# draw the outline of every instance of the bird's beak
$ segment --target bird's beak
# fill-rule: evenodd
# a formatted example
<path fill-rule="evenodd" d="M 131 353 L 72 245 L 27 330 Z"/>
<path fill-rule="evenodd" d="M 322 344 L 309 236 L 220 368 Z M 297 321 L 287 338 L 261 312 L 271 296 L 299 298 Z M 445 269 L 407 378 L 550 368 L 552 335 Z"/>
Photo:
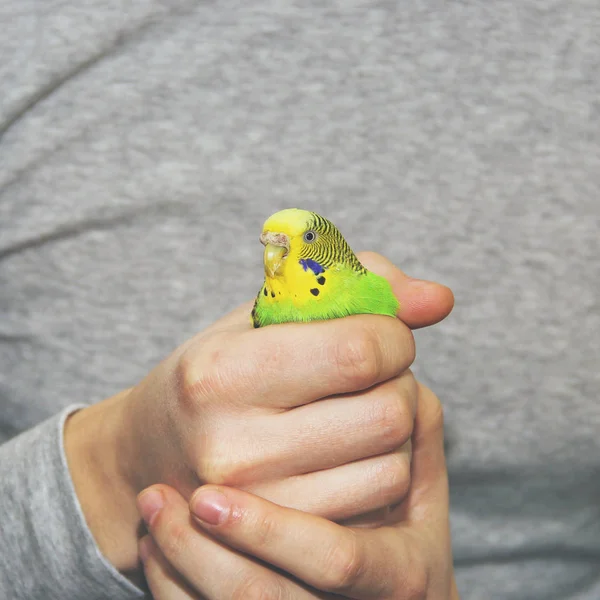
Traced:
<path fill-rule="evenodd" d="M 264 264 L 265 272 L 268 277 L 273 278 L 277 276 L 289 251 L 289 238 L 283 234 L 268 232 L 264 232 L 260 237 L 261 243 L 265 246 L 264 255 Z"/>
<path fill-rule="evenodd" d="M 280 268 L 287 253 L 287 249 L 284 247 L 271 244 L 266 244 L 264 254 L 264 260 L 265 272 L 269 277 L 273 278 L 277 275 Z"/>

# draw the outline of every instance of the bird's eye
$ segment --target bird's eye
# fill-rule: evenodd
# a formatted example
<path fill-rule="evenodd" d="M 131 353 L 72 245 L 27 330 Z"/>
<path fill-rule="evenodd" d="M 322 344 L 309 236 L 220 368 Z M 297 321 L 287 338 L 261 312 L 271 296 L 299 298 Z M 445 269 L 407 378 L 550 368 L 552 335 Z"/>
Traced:
<path fill-rule="evenodd" d="M 312 231 L 309 230 L 304 233 L 303 238 L 306 243 L 311 243 L 315 241 L 317 236 L 316 232 Z"/>

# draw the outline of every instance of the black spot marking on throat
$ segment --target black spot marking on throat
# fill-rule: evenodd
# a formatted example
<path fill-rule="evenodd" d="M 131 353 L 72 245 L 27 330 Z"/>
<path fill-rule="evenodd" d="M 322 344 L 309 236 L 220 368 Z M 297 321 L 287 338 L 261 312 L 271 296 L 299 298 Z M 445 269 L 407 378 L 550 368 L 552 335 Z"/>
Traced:
<path fill-rule="evenodd" d="M 267 290 L 265 286 L 263 289 L 264 296 L 267 296 Z"/>
<path fill-rule="evenodd" d="M 318 284 L 323 285 L 326 283 L 326 280 L 324 276 L 322 276 L 318 278 L 317 279 Z"/>
<path fill-rule="evenodd" d="M 273 291 L 271 291 L 271 297 L 274 298 L 275 298 L 275 292 Z"/>
<path fill-rule="evenodd" d="M 311 294 L 315 296 L 318 296 L 320 292 L 318 288 L 313 288 L 311 289 L 310 290 Z"/>

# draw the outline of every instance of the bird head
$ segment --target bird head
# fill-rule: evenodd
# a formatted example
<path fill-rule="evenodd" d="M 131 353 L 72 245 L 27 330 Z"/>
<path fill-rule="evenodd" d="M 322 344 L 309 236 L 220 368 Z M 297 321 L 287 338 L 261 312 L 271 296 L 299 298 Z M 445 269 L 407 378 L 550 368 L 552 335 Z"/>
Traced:
<path fill-rule="evenodd" d="M 313 269 L 324 269 L 336 264 L 344 264 L 359 270 L 364 269 L 336 227 L 327 219 L 313 212 L 294 208 L 280 211 L 268 218 L 263 227 L 260 240 L 265 247 L 264 254 L 264 264 L 266 276 L 270 278 L 283 278 L 287 265 L 291 264 L 298 268 L 306 269 L 308 264 Z"/>
<path fill-rule="evenodd" d="M 319 234 L 314 228 L 315 222 L 315 214 L 308 211 L 293 208 L 283 210 L 274 214 L 265 222 L 260 238 L 261 243 L 265 246 L 264 255 L 264 262 L 265 272 L 268 277 L 275 278 L 281 275 L 290 255 L 295 256 L 301 254 L 302 248 L 315 242 Z"/>

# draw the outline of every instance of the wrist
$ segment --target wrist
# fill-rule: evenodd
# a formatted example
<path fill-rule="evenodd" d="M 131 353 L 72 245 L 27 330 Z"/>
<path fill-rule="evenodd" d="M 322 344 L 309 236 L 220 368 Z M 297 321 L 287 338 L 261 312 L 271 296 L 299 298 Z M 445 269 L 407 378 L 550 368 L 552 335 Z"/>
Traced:
<path fill-rule="evenodd" d="M 130 459 L 123 450 L 127 446 L 123 417 L 125 400 L 128 390 L 99 403 L 72 414 L 67 420 L 64 431 L 64 444 L 66 457 L 74 488 L 89 528 L 102 554 L 116 569 L 136 583 L 140 581 L 137 541 L 140 520 L 136 505 L 136 492 L 124 473 Z"/>

